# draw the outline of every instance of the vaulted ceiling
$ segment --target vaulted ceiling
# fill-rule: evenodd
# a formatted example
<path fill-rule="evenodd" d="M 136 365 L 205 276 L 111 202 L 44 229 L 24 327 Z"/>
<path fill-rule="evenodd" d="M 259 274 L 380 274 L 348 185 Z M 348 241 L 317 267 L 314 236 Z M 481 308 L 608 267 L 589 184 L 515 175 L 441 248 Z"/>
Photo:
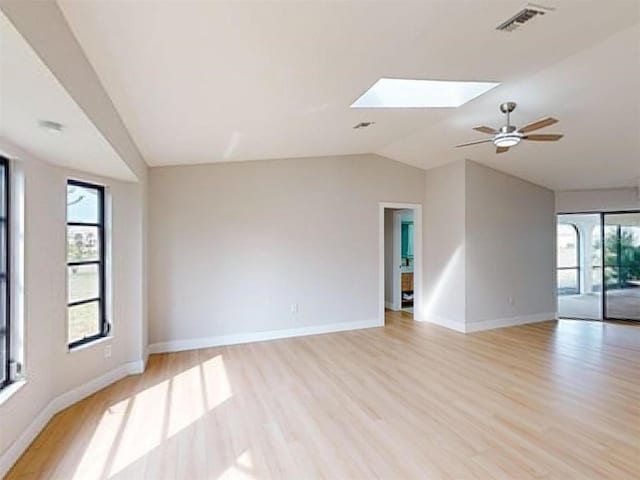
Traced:
<path fill-rule="evenodd" d="M 494 28 L 526 5 L 525 1 L 420 1 L 370 2 L 365 0 L 341 2 L 312 1 L 262 2 L 95 2 L 59 1 L 61 10 L 147 162 L 153 166 L 374 152 L 424 169 L 466 157 L 557 190 L 636 186 L 640 173 L 640 3 L 636 1 L 545 0 L 541 3 L 556 10 L 508 34 Z M 457 109 L 349 109 L 350 104 L 380 77 L 499 81 L 503 85 Z M 523 144 L 498 156 L 489 143 L 457 150 L 455 144 L 483 137 L 470 129 L 479 123 L 499 127 L 503 120 L 497 105 L 510 99 L 519 103 L 512 120 L 519 125 L 550 114 L 561 122 L 547 130 L 566 134 L 560 142 Z M 376 121 L 373 127 L 357 130 L 351 127 L 361 121 Z"/>
<path fill-rule="evenodd" d="M 4 14 L 0 11 L 0 139 L 5 150 L 9 144 L 49 162 L 72 169 L 86 170 L 89 164 L 92 173 L 130 181 L 135 180 L 135 176 L 93 123 Z M 62 132 L 43 129 L 37 123 L 41 121 L 56 121 L 64 127 Z M 7 156 L 17 155 L 16 151 L 6 151 Z"/>

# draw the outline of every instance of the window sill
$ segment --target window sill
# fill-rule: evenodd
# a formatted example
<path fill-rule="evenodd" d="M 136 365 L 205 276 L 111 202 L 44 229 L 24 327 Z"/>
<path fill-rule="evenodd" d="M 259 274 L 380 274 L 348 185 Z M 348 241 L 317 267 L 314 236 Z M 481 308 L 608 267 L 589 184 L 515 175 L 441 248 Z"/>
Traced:
<path fill-rule="evenodd" d="M 94 340 L 74 347 L 68 348 L 68 353 L 74 353 L 88 349 L 101 344 L 112 340 L 113 336 L 109 335 L 109 336 L 102 337 Z"/>
<path fill-rule="evenodd" d="M 27 384 L 26 379 L 22 379 L 14 382 L 9 385 L 0 391 L 0 407 L 23 387 Z"/>

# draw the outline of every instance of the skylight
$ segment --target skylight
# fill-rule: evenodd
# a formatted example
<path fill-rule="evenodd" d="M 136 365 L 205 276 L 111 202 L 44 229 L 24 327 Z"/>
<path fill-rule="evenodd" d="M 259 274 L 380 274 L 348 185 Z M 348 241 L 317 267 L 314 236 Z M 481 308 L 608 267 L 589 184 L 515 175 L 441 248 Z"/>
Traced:
<path fill-rule="evenodd" d="M 381 78 L 359 98 L 352 104 L 350 108 L 435 108 L 458 107 L 496 87 L 500 83 L 492 82 L 454 81 L 420 80 Z"/>

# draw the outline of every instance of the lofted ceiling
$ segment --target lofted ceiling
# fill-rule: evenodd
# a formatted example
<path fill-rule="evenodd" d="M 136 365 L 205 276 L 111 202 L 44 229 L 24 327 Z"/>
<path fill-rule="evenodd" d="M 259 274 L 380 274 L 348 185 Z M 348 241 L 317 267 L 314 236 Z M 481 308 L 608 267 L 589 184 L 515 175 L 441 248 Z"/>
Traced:
<path fill-rule="evenodd" d="M 374 152 L 425 169 L 465 157 L 557 190 L 636 186 L 640 172 L 640 5 L 639 1 L 541 0 L 537 2 L 557 9 L 509 34 L 494 28 L 526 5 L 526 1 L 403 1 L 158 2 L 60 1 L 60 8 L 147 162 L 152 166 L 348 154 Z M 499 81 L 503 85 L 457 109 L 349 109 L 350 104 L 380 77 Z M 565 133 L 565 138 L 554 144 L 522 144 L 506 154 L 496 155 L 490 144 L 455 150 L 455 144 L 484 137 L 470 129 L 479 123 L 499 127 L 503 119 L 497 105 L 509 99 L 519 103 L 512 120 L 520 125 L 547 115 L 557 116 L 560 123 L 544 131 Z M 375 126 L 355 131 L 352 126 L 362 121 L 375 121 Z"/>
<path fill-rule="evenodd" d="M 135 181 L 135 176 L 107 141 L 5 16 L 0 11 L 0 138 L 45 161 L 67 168 L 81 170 L 128 181 Z M 63 132 L 50 131 L 39 127 L 39 121 L 53 121 L 63 124 Z"/>

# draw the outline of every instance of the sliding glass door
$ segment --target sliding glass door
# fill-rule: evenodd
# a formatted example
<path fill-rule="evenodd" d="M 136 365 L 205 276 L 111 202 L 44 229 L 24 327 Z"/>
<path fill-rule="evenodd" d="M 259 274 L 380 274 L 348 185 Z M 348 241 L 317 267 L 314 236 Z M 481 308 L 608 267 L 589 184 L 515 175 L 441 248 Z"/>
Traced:
<path fill-rule="evenodd" d="M 604 319 L 615 319 L 640 320 L 640 212 L 627 212 L 623 213 L 603 213 L 604 239 Z"/>
<path fill-rule="evenodd" d="M 601 220 L 601 214 L 568 214 L 558 215 L 557 232 L 557 279 L 558 315 L 565 318 L 588 319 L 594 319 L 598 320 L 602 318 L 601 279 L 602 275 Z"/>
<path fill-rule="evenodd" d="M 640 320 L 640 212 L 610 212 L 606 213 L 571 214 L 560 214 L 557 218 L 557 279 L 558 315 L 563 318 L 594 319 Z"/>

